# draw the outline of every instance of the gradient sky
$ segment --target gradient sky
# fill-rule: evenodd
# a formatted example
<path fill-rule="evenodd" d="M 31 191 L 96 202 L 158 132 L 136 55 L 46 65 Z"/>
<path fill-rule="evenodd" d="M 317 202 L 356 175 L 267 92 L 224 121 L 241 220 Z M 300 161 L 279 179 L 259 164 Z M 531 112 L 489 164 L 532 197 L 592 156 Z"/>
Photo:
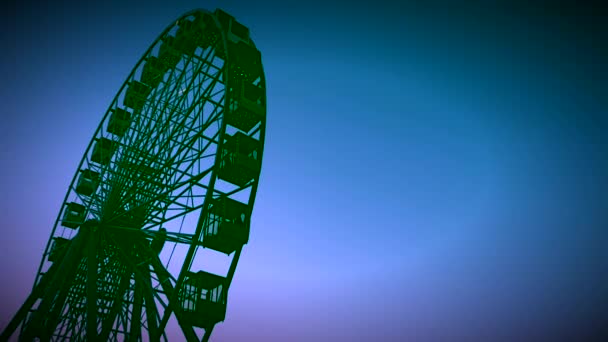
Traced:
<path fill-rule="evenodd" d="M 262 56 L 267 80 L 268 116 L 264 159 L 248 245 L 244 250 L 231 288 L 226 321 L 214 329 L 213 341 L 346 341 L 371 340 L 456 341 L 537 341 L 598 336 L 608 324 L 608 110 L 608 34 L 601 24 L 606 15 L 593 8 L 427 5 L 368 4 L 309 1 L 284 6 L 275 1 L 83 1 L 33 5 L 25 2 L 3 14 L 0 96 L 0 210 L 3 238 L 0 244 L 0 327 L 6 324 L 30 291 L 44 247 L 70 181 L 96 127 L 128 73 L 160 32 L 182 13 L 195 8 L 223 8 L 249 27 Z"/>

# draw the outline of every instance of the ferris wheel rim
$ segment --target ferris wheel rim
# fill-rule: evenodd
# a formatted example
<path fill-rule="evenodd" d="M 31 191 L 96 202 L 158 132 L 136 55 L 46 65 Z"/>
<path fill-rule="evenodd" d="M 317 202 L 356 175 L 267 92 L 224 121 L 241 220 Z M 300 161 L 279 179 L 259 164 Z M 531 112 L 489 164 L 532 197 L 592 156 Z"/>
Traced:
<path fill-rule="evenodd" d="M 39 282 L 42 270 L 52 242 L 61 221 L 62 213 L 69 198 L 72 193 L 80 171 L 87 160 L 87 156 L 94 146 L 97 137 L 103 130 L 104 124 L 111 113 L 113 108 L 117 106 L 119 97 L 125 90 L 131 80 L 133 80 L 136 72 L 146 60 L 150 53 L 175 26 L 179 21 L 189 17 L 197 13 L 212 15 L 221 33 L 222 37 L 221 41 L 226 51 L 227 40 L 225 32 L 214 15 L 207 10 L 197 9 L 188 12 L 182 15 L 163 30 L 138 60 L 110 103 L 87 146 L 72 178 L 60 207 L 47 243 L 42 254 L 41 260 L 37 271 L 34 286 Z M 213 197 L 214 182 L 217 177 L 217 166 L 219 162 L 219 158 L 226 130 L 226 121 L 222 119 L 220 138 L 211 173 L 209 188 L 207 192 L 204 206 L 206 206 L 209 199 Z M 259 158 L 261 163 L 263 157 L 266 119 L 264 116 L 258 129 L 260 133 L 259 137 L 260 149 Z M 251 190 L 248 203 L 249 208 L 253 207 L 261 174 L 260 172 L 251 185 Z M 229 68 L 224 68 L 225 89 L 229 89 L 230 76 L 228 77 Z M 226 95 L 224 99 L 224 109 L 229 108 L 230 91 L 226 91 Z M 265 90 L 265 75 L 262 67 L 261 77 L 261 81 Z M 264 98 L 264 109 L 266 112 L 266 94 L 264 90 L 263 96 Z M 228 51 L 226 52 L 227 56 L 226 61 L 230 59 Z M 184 259 L 184 265 L 190 262 Z M 180 275 L 184 272 L 180 271 Z"/>

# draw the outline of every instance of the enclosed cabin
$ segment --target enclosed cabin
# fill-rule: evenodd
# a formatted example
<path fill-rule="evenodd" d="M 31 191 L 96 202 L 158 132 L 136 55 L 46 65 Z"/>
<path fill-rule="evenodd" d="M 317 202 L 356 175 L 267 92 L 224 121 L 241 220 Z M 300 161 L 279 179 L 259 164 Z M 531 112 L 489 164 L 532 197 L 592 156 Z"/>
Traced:
<path fill-rule="evenodd" d="M 261 79 L 262 71 L 261 52 L 250 43 L 241 40 L 237 42 L 233 42 L 229 41 L 228 45 L 229 53 L 229 77 L 237 87 L 240 83 L 250 84 L 257 80 Z"/>
<path fill-rule="evenodd" d="M 229 65 L 229 74 L 232 79 L 242 80 L 249 83 L 254 81 L 260 77 L 262 72 L 261 58 L 261 54 L 253 44 L 250 38 L 250 33 L 248 28 L 240 23 L 233 17 L 222 10 L 218 9 L 216 15 L 226 33 Z M 218 56 L 224 59 L 227 59 L 223 46 L 218 52 Z"/>
<path fill-rule="evenodd" d="M 265 113 L 263 101 L 264 101 L 264 91 L 260 86 L 244 82 L 240 83 L 232 91 L 232 97 L 230 101 L 229 110 L 225 116 L 226 123 L 243 131 L 248 132 L 263 120 Z"/>
<path fill-rule="evenodd" d="M 155 165 L 162 163 L 159 156 L 155 155 L 144 150 L 133 148 L 128 148 L 124 155 L 124 159 L 120 161 L 121 166 L 129 173 L 131 179 L 141 181 L 147 182 L 156 178 L 160 171 Z"/>
<path fill-rule="evenodd" d="M 220 197 L 212 202 L 209 212 L 206 226 L 204 232 L 202 246 L 227 254 L 230 254 L 248 242 L 250 229 L 250 212 L 249 207 L 245 204 L 227 197 Z"/>
<path fill-rule="evenodd" d="M 128 84 L 123 103 L 127 107 L 132 108 L 134 112 L 140 112 L 145 104 L 148 96 L 153 88 L 145 84 L 138 81 L 133 80 Z"/>
<path fill-rule="evenodd" d="M 85 196 L 90 196 L 95 193 L 100 183 L 100 174 L 97 172 L 89 169 L 85 169 L 81 171 L 78 179 L 75 191 L 79 194 Z"/>
<path fill-rule="evenodd" d="M 178 21 L 178 29 L 175 36 L 175 46 L 178 50 L 184 54 L 189 55 L 193 55 L 195 51 L 202 36 L 202 27 L 197 23 L 187 18 L 184 18 Z"/>
<path fill-rule="evenodd" d="M 62 226 L 74 229 L 80 226 L 84 222 L 86 215 L 86 208 L 81 204 L 74 202 L 66 203 L 62 220 Z"/>
<path fill-rule="evenodd" d="M 204 48 L 210 44 L 215 42 L 219 36 L 217 32 L 210 29 L 207 33 L 206 29 L 211 22 L 208 17 L 206 20 L 205 17 L 197 13 L 194 19 L 186 18 L 181 19 L 177 22 L 178 28 L 174 36 L 168 35 L 163 38 L 159 51 L 158 60 L 165 66 L 165 70 L 175 68 L 183 55 L 192 56 L 195 52 L 197 47 L 200 46 Z"/>
<path fill-rule="evenodd" d="M 205 49 L 211 46 L 215 46 L 220 39 L 221 35 L 220 29 L 212 15 L 207 13 L 197 13 L 194 22 L 195 25 L 202 28 L 202 36 L 200 36 L 197 42 L 197 45 L 204 49 Z"/>
<path fill-rule="evenodd" d="M 167 230 L 164 228 L 160 228 L 158 232 L 155 234 L 150 243 L 150 247 L 153 251 L 154 253 L 159 254 L 162 250 L 166 241 L 167 235 Z"/>
<path fill-rule="evenodd" d="M 259 174 L 261 163 L 259 156 L 260 142 L 256 139 L 249 136 L 241 132 L 238 132 L 233 135 L 226 138 L 221 155 L 220 167 L 218 173 L 218 178 L 239 186 L 244 186 Z"/>
<path fill-rule="evenodd" d="M 215 15 L 220 25 L 226 36 L 228 43 L 237 43 L 240 41 L 249 42 L 249 29 L 245 26 L 238 22 L 233 16 L 222 10 L 218 8 L 214 11 L 214 15 Z M 226 59 L 225 51 L 224 46 L 218 46 L 218 50 L 216 53 L 221 59 Z"/>
<path fill-rule="evenodd" d="M 93 151 L 91 156 L 91 160 L 102 165 L 107 165 L 110 161 L 118 146 L 117 142 L 104 137 L 98 139 L 93 147 Z"/>
<path fill-rule="evenodd" d="M 178 295 L 178 300 L 184 321 L 193 326 L 206 328 L 224 320 L 226 312 L 227 289 L 225 285 L 226 278 L 220 276 L 202 271 L 196 273 L 192 272 L 188 272 L 180 289 Z"/>
<path fill-rule="evenodd" d="M 210 14 L 201 12 L 197 12 L 193 14 L 194 18 L 192 22 L 192 33 L 196 41 L 197 46 L 204 48 L 203 44 L 206 36 L 208 36 L 210 32 L 206 32 L 211 29 L 210 25 L 212 19 Z"/>
<path fill-rule="evenodd" d="M 52 244 L 48 256 L 48 262 L 54 262 L 59 261 L 62 259 L 69 247 L 71 240 L 65 238 L 59 237 L 53 237 Z"/>
<path fill-rule="evenodd" d="M 148 56 L 143 68 L 141 78 L 141 82 L 144 83 L 152 88 L 156 88 L 163 80 L 164 75 L 167 70 L 167 66 L 156 56 Z"/>
<path fill-rule="evenodd" d="M 130 125 L 131 121 L 131 113 L 123 108 L 118 108 L 113 109 L 108 123 L 107 130 L 108 132 L 120 137 L 124 136 Z"/>
<path fill-rule="evenodd" d="M 162 42 L 160 46 L 158 58 L 160 62 L 164 65 L 167 70 L 175 68 L 181 58 L 182 54 L 179 49 L 176 45 L 175 37 L 171 35 L 168 35 L 162 38 Z"/>

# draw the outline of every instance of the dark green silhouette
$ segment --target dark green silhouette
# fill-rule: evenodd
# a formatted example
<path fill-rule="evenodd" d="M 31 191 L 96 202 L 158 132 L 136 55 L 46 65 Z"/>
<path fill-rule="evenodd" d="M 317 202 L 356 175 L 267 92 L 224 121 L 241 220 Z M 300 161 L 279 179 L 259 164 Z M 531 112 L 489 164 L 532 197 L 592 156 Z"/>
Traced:
<path fill-rule="evenodd" d="M 218 9 L 212 13 L 199 9 L 185 14 L 166 29 L 141 58 L 112 102 L 87 149 L 69 188 L 44 253 L 32 292 L 2 333 L 0 340 L 6 340 L 18 331 L 20 340 L 123 340 L 130 341 L 166 339 L 165 329 L 170 316 L 174 314 L 187 340 L 201 340 L 194 328 L 204 328 L 203 341 L 207 341 L 215 325 L 225 319 L 228 291 L 244 244 L 248 243 L 250 221 L 259 178 L 264 143 L 266 110 L 265 82 L 260 53 L 249 36 L 249 30 L 224 11 Z M 203 247 L 233 256 L 226 277 L 206 272 L 192 260 Z M 186 223 L 193 214 L 197 225 Z M 183 245 L 183 253 L 174 252 Z"/>

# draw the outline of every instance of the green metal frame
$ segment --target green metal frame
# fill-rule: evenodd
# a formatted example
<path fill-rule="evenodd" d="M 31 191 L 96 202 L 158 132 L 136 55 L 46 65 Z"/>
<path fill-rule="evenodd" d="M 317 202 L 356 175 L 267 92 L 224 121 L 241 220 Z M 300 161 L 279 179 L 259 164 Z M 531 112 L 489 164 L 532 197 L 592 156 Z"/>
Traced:
<path fill-rule="evenodd" d="M 7 340 L 20 328 L 20 339 L 27 340 L 38 338 L 42 341 L 80 339 L 95 341 L 119 340 L 140 341 L 146 336 L 152 341 L 168 340 L 164 330 L 171 315 L 175 315 L 187 341 L 199 341 L 191 324 L 182 317 L 177 294 L 183 283 L 186 273 L 200 266 L 192 264 L 195 256 L 200 252 L 209 204 L 220 196 L 230 197 L 248 193 L 247 205 L 252 213 L 260 174 L 244 186 L 231 186 L 218 179 L 217 172 L 228 127 L 224 116 L 229 114 L 235 79 L 231 76 L 230 35 L 225 21 L 229 16 L 220 10 L 213 13 L 199 9 L 184 14 L 165 29 L 143 55 L 119 90 L 102 119 L 86 149 L 65 196 L 44 252 L 31 293 L 0 336 L 0 341 Z M 162 46 L 179 34 L 179 39 L 189 38 L 180 27 L 190 21 L 200 24 L 202 16 L 206 16 L 207 35 L 218 37 L 212 46 L 189 48 L 193 54 L 181 54 L 177 63 L 162 71 L 162 80 L 148 89 L 139 83 L 146 63 L 152 59 L 159 66 L 157 56 Z M 260 122 L 249 132 L 243 132 L 259 141 L 259 159 L 261 164 L 265 134 L 265 79 L 262 68 L 258 84 L 264 91 L 263 100 L 264 114 Z M 86 207 L 84 222 L 62 226 L 64 210 L 71 201 Z M 52 262 L 47 260 L 51 250 L 51 241 L 56 238 L 70 239 L 62 256 Z M 99 175 L 93 192 L 77 190 L 79 178 L 83 173 Z M 159 255 L 150 248 L 149 241 L 157 235 L 160 228 L 167 229 L 165 246 Z M 241 254 L 242 246 L 234 252 L 225 283 L 228 291 Z M 173 252 L 178 245 L 188 246 L 186 256 L 178 259 Z M 183 223 L 194 215 L 198 215 L 198 223 L 192 228 Z M 213 330 L 213 325 L 206 327 L 202 340 L 207 342 Z M 111 114 L 124 108 L 131 114 L 113 118 Z M 139 99 L 137 86 L 150 94 Z M 97 149 L 99 159 L 92 160 L 93 151 Z M 241 33 L 244 27 L 235 22 Z M 256 47 L 250 38 L 247 44 Z"/>

